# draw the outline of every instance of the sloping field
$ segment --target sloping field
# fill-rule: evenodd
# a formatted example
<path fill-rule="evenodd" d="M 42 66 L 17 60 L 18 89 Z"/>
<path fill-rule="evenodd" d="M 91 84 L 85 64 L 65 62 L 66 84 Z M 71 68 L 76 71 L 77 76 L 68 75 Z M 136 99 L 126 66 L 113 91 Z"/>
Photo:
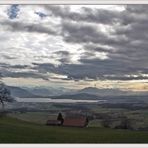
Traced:
<path fill-rule="evenodd" d="M 26 122 L 16 119 L 8 117 L 1 117 L 0 120 L 0 143 L 148 143 L 148 132 L 140 131 L 117 130 L 112 129 L 94 128 L 88 127 L 90 128 L 82 128 L 56 127 L 41 125 Z"/>

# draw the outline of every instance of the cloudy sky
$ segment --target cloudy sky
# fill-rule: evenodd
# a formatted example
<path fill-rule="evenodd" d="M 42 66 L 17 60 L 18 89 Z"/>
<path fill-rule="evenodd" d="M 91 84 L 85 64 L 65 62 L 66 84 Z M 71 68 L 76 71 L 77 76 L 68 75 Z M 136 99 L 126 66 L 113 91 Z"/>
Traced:
<path fill-rule="evenodd" d="M 148 91 L 148 5 L 64 5 L 66 6 L 58 5 L 0 5 L 0 72 L 2 76 L 2 81 L 9 85 L 20 86 L 33 86 L 62 87 L 76 89 L 80 89 L 86 87 L 95 86 L 99 88 L 115 88 L 124 90 L 139 91 Z"/>

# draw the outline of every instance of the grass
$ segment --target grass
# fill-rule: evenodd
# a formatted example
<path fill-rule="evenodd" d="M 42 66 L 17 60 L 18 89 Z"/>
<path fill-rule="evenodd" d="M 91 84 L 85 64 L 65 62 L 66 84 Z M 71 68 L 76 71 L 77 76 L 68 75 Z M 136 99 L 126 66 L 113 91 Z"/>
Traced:
<path fill-rule="evenodd" d="M 57 114 L 52 114 L 52 115 L 48 112 L 26 112 L 24 113 L 11 113 L 7 114 L 8 116 L 16 118 L 21 120 L 35 123 L 44 124 L 45 124 L 48 119 L 52 119 L 50 120 L 54 119 L 53 120 L 57 118 Z"/>
<path fill-rule="evenodd" d="M 0 120 L 0 143 L 147 143 L 148 141 L 148 132 L 136 131 L 120 130 L 97 128 L 87 127 L 89 128 L 84 128 L 56 127 L 41 125 L 33 123 L 25 122 L 14 118 L 8 117 L 1 117 Z"/>

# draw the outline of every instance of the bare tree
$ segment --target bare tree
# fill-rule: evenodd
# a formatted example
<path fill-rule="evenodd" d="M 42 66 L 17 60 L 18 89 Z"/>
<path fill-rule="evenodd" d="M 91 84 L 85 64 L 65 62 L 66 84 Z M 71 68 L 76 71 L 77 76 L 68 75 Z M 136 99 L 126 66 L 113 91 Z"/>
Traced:
<path fill-rule="evenodd" d="M 2 106 L 3 111 L 4 109 L 4 102 L 12 102 L 13 99 L 12 98 L 11 99 L 10 92 L 6 86 L 1 82 L 0 85 L 0 102 Z"/>

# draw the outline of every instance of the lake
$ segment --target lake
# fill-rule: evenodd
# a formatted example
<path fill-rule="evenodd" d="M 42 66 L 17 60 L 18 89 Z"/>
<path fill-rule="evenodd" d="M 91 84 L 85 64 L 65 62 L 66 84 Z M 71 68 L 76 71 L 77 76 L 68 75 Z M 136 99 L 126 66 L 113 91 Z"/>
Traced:
<path fill-rule="evenodd" d="M 86 99 L 80 100 L 66 99 L 58 99 L 44 98 L 16 98 L 16 101 L 21 102 L 43 102 L 47 103 L 45 102 L 58 103 L 94 103 L 105 102 L 105 100 L 84 100 Z"/>

